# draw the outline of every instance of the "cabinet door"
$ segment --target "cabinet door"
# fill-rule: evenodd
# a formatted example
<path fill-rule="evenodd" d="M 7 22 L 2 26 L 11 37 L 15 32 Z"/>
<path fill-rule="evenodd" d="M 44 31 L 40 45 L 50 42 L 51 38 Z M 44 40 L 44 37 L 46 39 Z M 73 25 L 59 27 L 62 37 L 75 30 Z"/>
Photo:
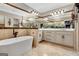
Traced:
<path fill-rule="evenodd" d="M 63 32 L 56 32 L 56 37 L 55 35 L 56 39 L 56 43 L 63 44 L 63 40 L 64 36 Z"/>
<path fill-rule="evenodd" d="M 43 39 L 46 40 L 47 38 L 45 37 L 49 36 L 49 35 L 47 31 L 43 31 Z"/>
<path fill-rule="evenodd" d="M 74 37 L 74 33 L 72 32 L 65 32 L 64 35 L 64 42 L 63 43 L 64 45 L 73 46 Z"/>
<path fill-rule="evenodd" d="M 44 34 L 44 38 L 46 41 L 55 42 L 55 32 L 52 32 L 48 31 L 47 33 L 47 30 Z"/>
<path fill-rule="evenodd" d="M 52 42 L 54 42 L 55 44 L 56 40 L 56 35 L 55 31 L 50 33 L 52 34 L 50 35 L 52 40 Z"/>

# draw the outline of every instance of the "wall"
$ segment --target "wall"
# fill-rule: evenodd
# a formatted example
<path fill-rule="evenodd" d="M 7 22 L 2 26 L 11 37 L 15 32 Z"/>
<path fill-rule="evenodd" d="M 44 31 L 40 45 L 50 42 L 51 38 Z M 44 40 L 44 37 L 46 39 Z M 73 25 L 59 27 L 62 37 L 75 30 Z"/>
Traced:
<path fill-rule="evenodd" d="M 0 24 L 4 24 L 4 16 L 0 15 Z"/>
<path fill-rule="evenodd" d="M 9 7 L 2 4 L 0 4 L 1 7 L 1 10 L 0 10 L 0 16 L 2 16 L 2 18 L 0 17 L 0 24 L 4 24 L 5 23 L 5 27 L 13 27 L 13 20 L 15 18 L 19 20 L 22 20 L 22 19 L 27 19 L 28 17 L 32 17 L 36 15 L 29 14 L 25 12 L 24 11 L 18 10 L 19 9 L 11 8 L 10 6 Z M 13 37 L 13 29 L 0 29 L 0 40 L 7 39 L 7 38 L 12 38 Z M 28 29 L 15 29 L 15 31 L 17 31 L 18 32 L 18 36 L 26 36 L 27 34 L 29 35 L 27 32 Z M 8 18 L 11 18 L 11 22 L 12 22 L 11 25 L 8 24 L 9 19 Z M 11 10 L 13 13 L 10 13 Z M 5 9 L 4 11 L 2 9 Z M 19 16 L 18 14 L 20 14 Z M 2 25 L 1 25 L 2 28 Z M 5 10 L 7 10 L 5 11 Z M 6 12 L 6 11 L 8 11 Z M 19 13 L 17 14 L 17 13 Z M 4 16 L 6 16 L 4 17 Z M 10 9 L 10 10 L 9 10 Z M 22 17 L 23 17 L 23 18 Z"/>
<path fill-rule="evenodd" d="M 7 39 L 13 37 L 13 30 L 11 29 L 0 29 L 0 40 L 5 39 Z"/>
<path fill-rule="evenodd" d="M 14 37 L 13 34 L 13 29 L 0 29 L 0 40 L 8 39 L 9 38 L 13 38 Z M 20 36 L 26 36 L 27 34 L 27 29 L 16 29 L 14 30 L 18 32 L 18 36 L 17 34 L 18 38 Z"/>
<path fill-rule="evenodd" d="M 26 36 L 27 34 L 27 30 L 25 29 L 15 29 L 15 32 L 18 32 L 18 36 L 17 34 L 18 38 L 20 36 Z"/>
<path fill-rule="evenodd" d="M 21 18 L 22 20 L 22 17 L 11 14 L 6 13 L 2 12 L 0 12 L 0 17 L 1 15 L 0 20 L 0 24 L 4 24 L 4 21 L 5 21 L 5 27 L 13 27 L 13 18 L 16 18 L 20 20 Z M 13 34 L 13 29 L 0 29 L 0 40 L 6 39 L 14 37 Z M 27 29 L 16 29 L 14 30 L 18 32 L 18 36 L 25 36 L 27 31 L 25 30 Z M 11 18 L 11 22 L 12 22 L 10 26 L 8 23 L 9 19 L 7 18 Z M 5 19 L 5 20 L 4 20 L 4 19 Z"/>
<path fill-rule="evenodd" d="M 19 16 L 11 14 L 5 12 L 1 12 L 0 10 L 0 24 L 4 24 L 5 22 L 5 27 L 13 27 L 14 22 L 13 24 L 14 20 L 15 19 L 21 20 L 22 18 L 22 16 Z M 10 18 L 11 22 L 10 26 L 8 23 Z"/>

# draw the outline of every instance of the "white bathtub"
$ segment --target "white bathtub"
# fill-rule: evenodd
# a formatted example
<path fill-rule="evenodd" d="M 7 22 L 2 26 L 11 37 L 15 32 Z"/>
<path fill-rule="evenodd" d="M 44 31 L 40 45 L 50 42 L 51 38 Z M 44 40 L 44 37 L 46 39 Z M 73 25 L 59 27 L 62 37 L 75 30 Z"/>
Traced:
<path fill-rule="evenodd" d="M 31 36 L 21 36 L 23 37 L 12 38 L 0 41 L 0 55 L 3 54 L 8 54 L 9 56 L 13 56 L 20 55 L 25 52 L 30 51 L 32 49 L 32 45 L 33 37 Z"/>

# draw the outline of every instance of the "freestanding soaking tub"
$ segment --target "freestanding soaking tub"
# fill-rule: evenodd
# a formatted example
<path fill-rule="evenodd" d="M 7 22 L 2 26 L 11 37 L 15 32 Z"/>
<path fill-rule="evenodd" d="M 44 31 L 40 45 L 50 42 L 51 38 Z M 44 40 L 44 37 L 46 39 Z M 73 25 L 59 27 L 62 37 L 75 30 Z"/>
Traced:
<path fill-rule="evenodd" d="M 0 55 L 4 55 L 3 56 L 5 55 L 12 56 L 19 56 L 23 53 L 31 50 L 32 49 L 32 45 L 33 37 L 31 36 L 21 36 L 23 37 L 19 37 L 7 39 L 0 41 Z"/>

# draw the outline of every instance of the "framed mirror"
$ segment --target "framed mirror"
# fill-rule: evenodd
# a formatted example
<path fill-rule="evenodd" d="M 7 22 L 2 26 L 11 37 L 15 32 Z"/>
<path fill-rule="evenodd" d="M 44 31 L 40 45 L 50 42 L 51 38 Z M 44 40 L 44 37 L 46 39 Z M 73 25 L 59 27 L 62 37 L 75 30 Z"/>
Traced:
<path fill-rule="evenodd" d="M 30 17 L 26 19 L 21 20 L 23 21 L 22 22 L 23 27 L 30 28 L 37 28 L 37 23 L 35 18 Z"/>

